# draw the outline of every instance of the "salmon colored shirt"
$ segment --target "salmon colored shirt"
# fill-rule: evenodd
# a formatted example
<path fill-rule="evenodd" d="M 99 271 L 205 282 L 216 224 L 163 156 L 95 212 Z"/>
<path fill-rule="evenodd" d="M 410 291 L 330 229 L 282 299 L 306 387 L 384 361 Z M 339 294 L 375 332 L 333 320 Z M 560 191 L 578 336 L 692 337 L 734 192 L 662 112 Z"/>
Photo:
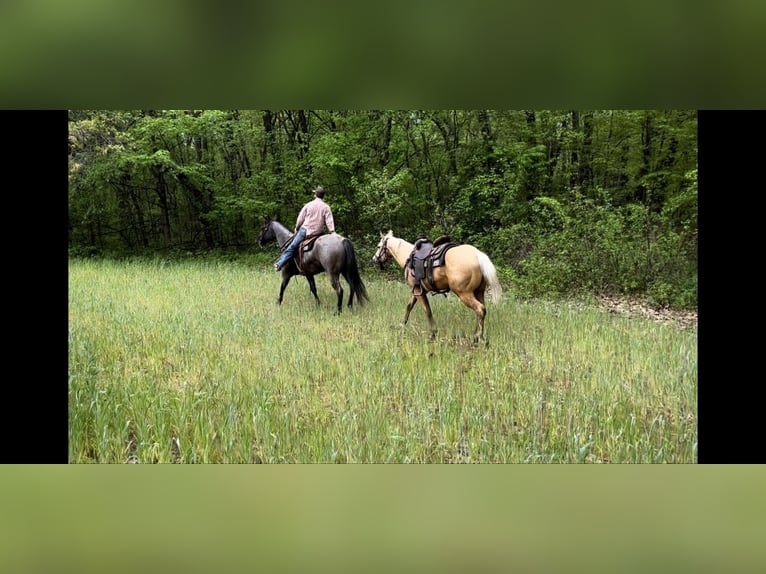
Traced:
<path fill-rule="evenodd" d="M 319 234 L 323 231 L 325 224 L 331 233 L 335 231 L 334 219 L 330 207 L 321 199 L 317 197 L 303 206 L 298 216 L 296 224 L 296 230 L 302 226 L 306 228 L 308 236 Z"/>

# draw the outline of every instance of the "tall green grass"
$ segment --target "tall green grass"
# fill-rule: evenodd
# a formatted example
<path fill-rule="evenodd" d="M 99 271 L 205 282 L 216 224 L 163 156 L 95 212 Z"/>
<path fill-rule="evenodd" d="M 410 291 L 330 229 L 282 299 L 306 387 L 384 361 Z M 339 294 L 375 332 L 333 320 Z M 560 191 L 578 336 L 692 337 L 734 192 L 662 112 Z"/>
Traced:
<path fill-rule="evenodd" d="M 321 306 L 316 306 L 303 277 L 292 278 L 281 307 L 276 304 L 280 276 L 269 269 L 232 262 L 111 262 L 72 259 L 69 266 L 69 462 L 294 463 L 332 462 L 415 463 L 697 462 L 697 332 L 566 303 L 520 302 L 508 288 L 501 303 L 489 306 L 485 325 L 489 344 L 471 344 L 475 315 L 452 295 L 432 297 L 431 304 L 439 331 L 436 342 L 428 342 L 428 328 L 422 309 L 416 306 L 406 327 L 400 326 L 410 291 L 401 281 L 390 281 L 370 267 L 361 269 L 371 301 L 363 307 L 346 308 L 348 286 L 344 283 L 344 313 L 335 316 L 335 296 L 325 275 L 316 277 Z"/>

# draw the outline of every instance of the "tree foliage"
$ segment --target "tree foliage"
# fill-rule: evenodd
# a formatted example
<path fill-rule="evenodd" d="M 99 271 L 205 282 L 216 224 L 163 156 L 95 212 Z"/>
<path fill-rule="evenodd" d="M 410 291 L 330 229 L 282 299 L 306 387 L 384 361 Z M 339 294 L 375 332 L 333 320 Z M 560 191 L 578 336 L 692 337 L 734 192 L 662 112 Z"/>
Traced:
<path fill-rule="evenodd" d="M 378 232 L 389 230 L 413 240 L 420 235 L 450 234 L 455 242 L 471 242 L 487 252 L 522 294 L 627 293 L 649 296 L 659 304 L 696 306 L 697 222 L 697 116 L 694 111 L 676 110 L 165 110 L 81 110 L 69 112 L 69 241 L 71 253 L 124 254 L 251 247 L 264 218 L 272 216 L 290 225 L 316 185 L 326 187 L 339 231 L 358 243 L 363 254 L 377 243 Z"/>

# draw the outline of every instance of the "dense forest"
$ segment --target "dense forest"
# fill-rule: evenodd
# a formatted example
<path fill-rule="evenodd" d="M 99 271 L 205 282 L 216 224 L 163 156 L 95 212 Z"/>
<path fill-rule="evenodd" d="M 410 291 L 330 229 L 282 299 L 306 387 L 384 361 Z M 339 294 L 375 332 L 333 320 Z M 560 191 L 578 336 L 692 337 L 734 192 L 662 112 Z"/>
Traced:
<path fill-rule="evenodd" d="M 686 308 L 697 306 L 697 112 L 692 110 L 165 110 L 117 111 L 72 109 L 69 113 L 69 251 L 71 256 L 181 255 L 252 248 L 264 219 L 271 216 L 291 227 L 313 188 L 323 185 L 339 232 L 351 239 L 366 261 L 383 233 L 389 229 L 409 240 L 446 234 L 458 243 L 471 243 L 490 255 L 501 274 L 519 296 L 623 295 L 641 297 L 656 305 Z"/>

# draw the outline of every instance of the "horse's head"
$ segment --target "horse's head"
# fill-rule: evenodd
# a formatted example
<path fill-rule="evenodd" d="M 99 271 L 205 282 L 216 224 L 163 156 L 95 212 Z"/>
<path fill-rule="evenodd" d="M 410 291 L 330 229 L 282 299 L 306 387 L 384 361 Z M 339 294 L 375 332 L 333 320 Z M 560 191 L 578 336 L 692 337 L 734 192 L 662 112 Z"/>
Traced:
<path fill-rule="evenodd" d="M 276 235 L 274 231 L 271 219 L 267 219 L 258 237 L 257 242 L 258 246 L 262 248 L 264 244 L 267 244 L 271 242 L 276 240 Z"/>
<path fill-rule="evenodd" d="M 388 250 L 388 239 L 392 236 L 392 232 L 390 231 L 385 235 L 381 234 L 381 238 L 378 244 L 376 252 L 372 259 L 374 263 L 378 264 L 381 270 L 382 270 L 385 262 L 390 258 L 390 254 Z"/>

